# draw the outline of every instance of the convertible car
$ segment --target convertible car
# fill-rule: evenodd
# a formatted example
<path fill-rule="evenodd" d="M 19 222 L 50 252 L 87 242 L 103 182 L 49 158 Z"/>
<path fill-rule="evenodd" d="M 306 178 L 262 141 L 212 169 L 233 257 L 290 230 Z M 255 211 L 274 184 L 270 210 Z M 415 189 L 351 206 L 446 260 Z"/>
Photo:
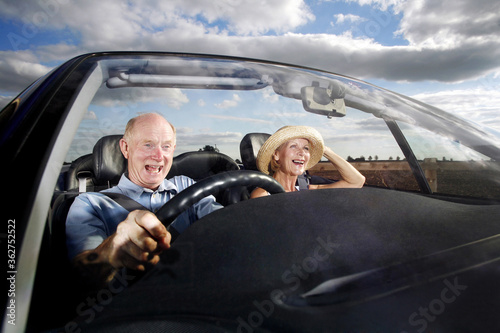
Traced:
<path fill-rule="evenodd" d="M 111 52 L 86 54 L 71 59 L 32 84 L 0 112 L 1 173 L 4 178 L 2 247 L 8 252 L 2 328 L 4 332 L 396 332 L 488 332 L 500 330 L 500 134 L 461 118 L 452 110 L 448 112 L 357 79 L 310 68 L 258 60 L 193 54 Z M 193 178 L 197 183 L 176 195 L 156 214 L 168 226 L 177 215 L 205 196 L 212 195 L 225 207 L 204 217 L 182 233 L 162 255 L 160 263 L 142 273 L 123 270 L 106 287 L 83 299 L 66 252 L 65 218 L 73 199 L 83 192 L 98 191 L 114 186 L 127 165 L 117 145 L 129 119 L 143 112 L 159 112 L 177 127 L 177 148 L 169 177 L 182 174 Z M 361 189 L 331 189 L 285 193 L 274 179 L 256 170 L 255 156 L 266 138 L 284 125 L 309 125 L 319 130 L 328 146 L 355 166 L 367 179 Z M 312 184 L 336 181 L 340 175 L 328 161 L 321 161 L 304 176 Z M 270 196 L 249 200 L 249 192 L 256 187 L 268 188 Z"/>

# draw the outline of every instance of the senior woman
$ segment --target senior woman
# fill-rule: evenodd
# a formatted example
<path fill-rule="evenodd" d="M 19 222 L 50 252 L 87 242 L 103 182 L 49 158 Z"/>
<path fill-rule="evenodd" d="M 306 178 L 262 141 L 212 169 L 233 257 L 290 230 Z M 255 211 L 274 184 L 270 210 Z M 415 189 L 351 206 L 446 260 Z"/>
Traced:
<path fill-rule="evenodd" d="M 273 177 L 284 187 L 285 191 L 289 192 L 298 191 L 296 184 L 299 175 L 303 174 L 307 170 L 311 168 L 319 162 L 322 156 L 328 159 L 336 168 L 339 172 L 341 177 L 339 181 L 328 184 L 314 185 L 310 184 L 307 189 L 340 188 L 357 188 L 362 187 L 365 181 L 365 177 L 358 172 L 352 165 L 324 145 L 323 139 L 319 132 L 312 127 L 304 126 L 286 126 L 281 128 L 268 138 L 259 151 L 257 157 L 257 166 L 260 171 Z M 259 197 L 269 195 L 269 193 L 262 188 L 258 188 L 251 192 L 251 198 Z"/>

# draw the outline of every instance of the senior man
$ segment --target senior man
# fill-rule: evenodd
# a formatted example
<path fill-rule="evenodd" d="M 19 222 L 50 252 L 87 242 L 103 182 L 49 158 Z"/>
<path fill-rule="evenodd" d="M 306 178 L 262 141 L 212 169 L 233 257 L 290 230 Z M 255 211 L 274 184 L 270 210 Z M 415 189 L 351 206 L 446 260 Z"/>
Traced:
<path fill-rule="evenodd" d="M 179 176 L 166 180 L 167 175 L 172 165 L 173 154 L 176 147 L 176 137 L 175 128 L 162 116 L 151 112 L 131 119 L 128 123 L 123 137 L 120 141 L 120 149 L 127 160 L 128 172 L 122 175 L 118 185 L 102 192 L 121 193 L 134 200 L 148 209 L 129 212 L 115 201 L 102 193 L 85 193 L 78 196 L 69 211 L 66 223 L 68 253 L 75 266 L 81 269 L 87 267 L 86 272 L 91 271 L 98 285 L 110 280 L 118 270 L 123 267 L 139 271 L 144 270 L 147 263 L 158 264 L 160 252 L 170 247 L 171 235 L 153 213 L 161 207 L 176 194 L 195 182 L 186 176 Z M 205 198 L 180 215 L 172 224 L 176 231 L 181 232 L 198 219 L 222 207 L 212 196 Z M 87 269 L 90 267 L 100 267 L 100 269 Z"/>

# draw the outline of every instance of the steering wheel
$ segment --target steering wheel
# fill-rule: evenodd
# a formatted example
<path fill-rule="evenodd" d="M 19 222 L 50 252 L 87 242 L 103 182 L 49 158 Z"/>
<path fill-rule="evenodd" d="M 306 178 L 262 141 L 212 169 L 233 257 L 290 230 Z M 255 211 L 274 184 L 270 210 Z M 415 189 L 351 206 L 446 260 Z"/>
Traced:
<path fill-rule="evenodd" d="M 242 170 L 230 171 L 217 174 L 204 179 L 194 184 L 183 190 L 162 206 L 156 213 L 157 218 L 167 227 L 174 221 L 176 217 L 201 199 L 209 195 L 213 195 L 224 189 L 233 187 L 244 186 L 254 186 L 262 188 L 273 194 L 285 192 L 281 184 L 272 177 L 256 171 Z"/>

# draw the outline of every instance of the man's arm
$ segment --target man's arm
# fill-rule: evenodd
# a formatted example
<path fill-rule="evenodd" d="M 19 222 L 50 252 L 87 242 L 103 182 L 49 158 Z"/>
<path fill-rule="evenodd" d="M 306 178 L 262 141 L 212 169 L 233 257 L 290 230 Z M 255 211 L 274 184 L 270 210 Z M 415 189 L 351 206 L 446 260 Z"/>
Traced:
<path fill-rule="evenodd" d="M 171 235 L 153 213 L 147 211 L 137 210 L 130 213 L 125 220 L 118 225 L 116 232 L 104 240 L 99 246 L 92 250 L 86 250 L 75 256 L 72 262 L 74 267 L 82 278 L 92 281 L 91 287 L 95 288 L 100 288 L 105 286 L 114 276 L 119 269 L 124 267 L 135 270 L 143 271 L 147 263 L 154 264 L 158 263 L 161 251 L 170 247 Z"/>

